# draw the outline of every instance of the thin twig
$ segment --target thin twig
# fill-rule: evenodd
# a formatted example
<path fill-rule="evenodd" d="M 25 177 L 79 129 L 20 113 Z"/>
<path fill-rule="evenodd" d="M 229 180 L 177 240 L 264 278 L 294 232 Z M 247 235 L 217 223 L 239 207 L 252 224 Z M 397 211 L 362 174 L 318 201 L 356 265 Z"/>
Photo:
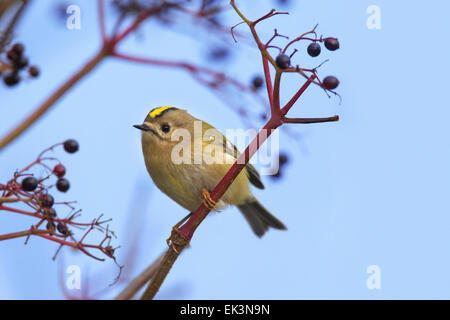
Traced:
<path fill-rule="evenodd" d="M 282 119 L 283 123 L 287 123 L 306 124 L 318 123 L 329 122 L 334 122 L 339 121 L 339 117 L 340 116 L 336 115 L 332 117 L 318 118 L 284 118 Z"/>
<path fill-rule="evenodd" d="M 28 1 L 26 0 L 22 0 L 20 6 L 14 14 L 9 23 L 6 29 L 0 36 L 0 52 L 1 52 L 7 43 L 10 38 L 12 32 L 20 17 L 23 13 L 25 8 L 28 3 Z M 8 7 L 16 1 L 10 1 L 9 3 L 5 1 L 5 9 L 10 8 Z"/>
<path fill-rule="evenodd" d="M 108 40 L 107 37 L 105 20 L 104 5 L 104 1 L 102 0 L 97 0 L 98 14 L 99 20 L 98 18 L 100 32 L 101 36 L 101 39 L 104 46 Z"/>

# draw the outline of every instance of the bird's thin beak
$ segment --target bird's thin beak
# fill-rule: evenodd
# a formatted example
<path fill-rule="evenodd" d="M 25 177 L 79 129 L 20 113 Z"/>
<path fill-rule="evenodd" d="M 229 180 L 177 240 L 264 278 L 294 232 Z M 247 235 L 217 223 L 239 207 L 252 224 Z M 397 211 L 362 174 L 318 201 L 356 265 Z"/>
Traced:
<path fill-rule="evenodd" d="M 150 131 L 151 129 L 150 127 L 144 124 L 139 124 L 141 125 L 134 125 L 134 127 L 143 131 Z"/>

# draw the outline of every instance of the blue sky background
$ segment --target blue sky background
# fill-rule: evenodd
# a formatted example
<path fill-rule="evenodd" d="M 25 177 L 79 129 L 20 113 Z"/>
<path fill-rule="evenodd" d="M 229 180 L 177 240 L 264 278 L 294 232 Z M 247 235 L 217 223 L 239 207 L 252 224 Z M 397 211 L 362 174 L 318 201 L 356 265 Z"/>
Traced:
<path fill-rule="evenodd" d="M 287 152 L 290 160 L 280 181 L 264 177 L 266 191 L 253 190 L 259 200 L 288 226 L 288 232 L 271 231 L 261 239 L 256 238 L 236 209 L 230 208 L 207 219 L 198 230 L 189 248 L 176 263 L 159 294 L 158 298 L 207 299 L 333 299 L 450 298 L 450 221 L 449 214 L 450 170 L 448 85 L 450 46 L 448 41 L 450 4 L 446 1 L 353 1 L 324 1 L 294 1 L 289 16 L 276 17 L 260 26 L 261 36 L 266 39 L 276 27 L 280 33 L 295 36 L 319 23 L 319 34 L 339 37 L 341 49 L 333 53 L 324 50 L 319 59 L 307 57 L 305 44 L 300 45 L 294 61 L 304 67 L 314 67 L 326 58 L 332 59 L 319 70 L 319 76 L 335 75 L 342 81 L 338 91 L 344 99 L 340 106 L 337 98 L 330 99 L 317 87 L 310 88 L 291 112 L 291 116 L 328 116 L 339 113 L 341 122 L 291 127 L 302 136 L 301 149 L 285 130 L 280 132 L 281 150 Z M 187 213 L 157 189 L 146 172 L 141 152 L 140 135 L 131 125 L 141 122 L 151 108 L 162 104 L 182 107 L 222 130 L 244 126 L 237 114 L 207 89 L 194 81 L 184 71 L 140 65 L 111 59 L 105 61 L 74 88 L 28 131 L 0 153 L 0 182 L 8 181 L 15 170 L 29 164 L 43 148 L 68 138 L 76 138 L 81 144 L 80 153 L 69 155 L 60 150 L 55 153 L 66 166 L 72 186 L 67 194 L 56 194 L 58 200 L 77 200 L 87 221 L 102 213 L 114 219 L 110 227 L 118 233 L 118 261 L 126 265 L 130 277 L 136 275 L 163 251 L 172 225 Z M 71 31 L 66 29 L 64 20 L 57 19 L 52 1 L 33 2 L 16 31 L 18 40 L 24 43 L 31 62 L 40 66 L 42 73 L 38 80 L 26 82 L 11 90 L 0 85 L 0 134 L 5 134 L 96 52 L 100 44 L 95 1 L 80 0 L 67 3 L 80 5 L 82 12 L 82 29 Z M 21 239 L 0 242 L 0 299 L 64 299 L 58 278 L 68 265 L 80 265 L 84 289 L 103 290 L 114 280 L 117 270 L 111 262 L 96 262 L 66 248 L 56 263 L 50 259 L 58 246 L 42 239 L 33 238 L 26 247 Z M 233 53 L 229 62 L 221 63 L 204 60 L 208 41 L 217 41 L 214 36 L 200 33 L 189 36 L 197 30 L 182 26 L 182 32 L 174 32 L 149 22 L 121 45 L 122 51 L 147 56 L 190 61 L 225 70 L 245 83 L 261 71 L 259 52 L 242 41 L 235 45 L 229 38 L 227 45 Z M 5 212 L 0 217 L 0 234 L 26 229 L 33 220 Z M 273 1 L 239 1 L 238 6 L 251 18 L 262 16 L 275 5 Z M 381 8 L 381 30 L 368 30 L 366 8 L 373 3 Z M 378 265 L 381 270 L 381 290 L 369 290 L 366 286 L 368 265 Z M 285 102 L 301 84 L 298 77 L 287 77 L 282 86 L 282 97 Z M 224 19 L 231 26 L 240 20 L 229 10 Z M 122 287 L 117 285 L 101 298 L 113 297 Z M 249 104 L 248 109 L 257 110 L 258 106 Z"/>

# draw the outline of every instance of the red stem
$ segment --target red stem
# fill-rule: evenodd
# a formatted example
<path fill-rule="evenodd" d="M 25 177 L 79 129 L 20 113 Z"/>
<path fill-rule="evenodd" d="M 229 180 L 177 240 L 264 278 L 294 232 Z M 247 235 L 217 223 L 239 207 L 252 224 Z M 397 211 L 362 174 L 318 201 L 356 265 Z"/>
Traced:
<path fill-rule="evenodd" d="M 50 232 L 46 230 L 36 230 L 32 231 L 28 230 L 24 230 L 24 231 L 15 232 L 6 234 L 0 235 L 0 241 L 13 239 L 21 237 L 28 236 L 30 233 L 35 235 L 43 233 L 43 234 L 47 234 Z"/>
<path fill-rule="evenodd" d="M 97 257 L 88 252 L 84 247 L 90 247 L 101 250 L 102 251 L 98 246 L 94 246 L 83 244 L 71 242 L 62 239 L 56 238 L 53 236 L 46 234 L 36 234 L 37 236 L 56 242 L 60 243 L 60 244 L 69 246 L 78 249 L 86 255 L 99 261 L 104 261 L 104 259 L 100 258 Z"/>
<path fill-rule="evenodd" d="M 309 38 L 305 38 L 303 37 L 309 34 L 315 34 L 315 27 L 313 30 L 306 32 L 300 36 L 294 39 L 288 43 L 285 47 L 282 52 L 284 54 L 286 51 L 292 44 L 301 40 L 310 40 L 315 42 L 316 41 L 320 41 L 320 40 Z"/>
<path fill-rule="evenodd" d="M 278 126 L 282 125 L 280 119 L 271 118 L 268 122 L 253 140 L 232 166 L 210 194 L 211 198 L 215 201 L 218 201 L 226 191 L 259 148 Z M 195 231 L 200 224 L 206 217 L 210 211 L 202 202 L 200 207 L 196 210 L 188 221 L 178 229 L 187 240 L 191 239 Z"/>
<path fill-rule="evenodd" d="M 37 215 L 38 214 L 29 212 L 22 210 L 13 208 L 2 205 L 0 205 L 0 210 L 3 210 L 17 213 L 34 217 L 37 217 Z"/>
<path fill-rule="evenodd" d="M 113 38 L 112 43 L 112 47 L 114 47 L 122 40 L 126 37 L 139 26 L 142 21 L 143 21 L 151 15 L 157 13 L 163 9 L 163 8 L 168 6 L 168 4 L 164 2 L 162 2 L 162 4 L 158 6 L 144 12 L 140 14 L 132 24 L 126 28 L 123 32 Z"/>
<path fill-rule="evenodd" d="M 228 76 L 224 73 L 186 62 L 165 60 L 152 58 L 142 57 L 133 56 L 113 51 L 112 56 L 125 60 L 133 62 L 159 66 L 164 67 L 169 67 L 180 68 L 184 69 L 193 74 L 202 73 L 224 81 L 226 81 L 232 84 L 239 89 L 249 91 L 249 87 L 240 82 L 235 79 Z M 202 80 L 201 78 L 197 78 L 197 80 Z M 269 77 L 270 80 L 270 74 Z"/>
<path fill-rule="evenodd" d="M 291 99 L 281 110 L 282 117 L 283 116 L 285 116 L 299 98 L 309 86 L 313 81 L 315 79 L 315 75 L 313 74 L 297 92 Z"/>
<path fill-rule="evenodd" d="M 266 87 L 267 89 L 270 106 L 271 112 L 272 114 L 274 112 L 273 107 L 273 91 L 271 78 L 268 60 L 262 53 L 262 59 L 264 72 L 266 83 Z"/>
<path fill-rule="evenodd" d="M 104 1 L 102 0 L 97 0 L 98 13 L 99 21 L 99 25 L 101 36 L 102 42 L 104 46 L 107 43 L 107 39 L 105 23 L 104 5 Z"/>

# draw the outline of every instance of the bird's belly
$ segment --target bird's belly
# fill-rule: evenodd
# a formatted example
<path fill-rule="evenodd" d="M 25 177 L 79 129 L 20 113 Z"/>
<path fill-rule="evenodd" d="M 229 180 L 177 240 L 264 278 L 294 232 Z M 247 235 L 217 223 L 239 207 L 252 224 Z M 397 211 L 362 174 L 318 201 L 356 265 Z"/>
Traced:
<path fill-rule="evenodd" d="M 216 164 L 212 166 L 205 164 L 186 164 L 178 165 L 169 161 L 165 166 L 161 167 L 157 171 L 152 168 L 151 164 L 147 166 L 149 172 L 157 187 L 181 206 L 192 212 L 198 208 L 202 201 L 202 189 L 204 188 L 211 192 L 231 166 L 227 164 L 219 165 Z M 225 193 L 218 205 L 220 209 L 229 204 L 234 205 L 242 203 L 251 195 L 249 187 L 248 179 L 245 172 L 241 173 Z"/>
<path fill-rule="evenodd" d="M 192 181 L 194 180 L 181 170 L 164 170 L 164 168 L 160 168 L 159 172 L 155 172 L 149 168 L 149 172 L 156 186 L 163 192 L 173 200 L 186 209 L 192 212 L 201 204 L 201 187 L 199 187 Z"/>

